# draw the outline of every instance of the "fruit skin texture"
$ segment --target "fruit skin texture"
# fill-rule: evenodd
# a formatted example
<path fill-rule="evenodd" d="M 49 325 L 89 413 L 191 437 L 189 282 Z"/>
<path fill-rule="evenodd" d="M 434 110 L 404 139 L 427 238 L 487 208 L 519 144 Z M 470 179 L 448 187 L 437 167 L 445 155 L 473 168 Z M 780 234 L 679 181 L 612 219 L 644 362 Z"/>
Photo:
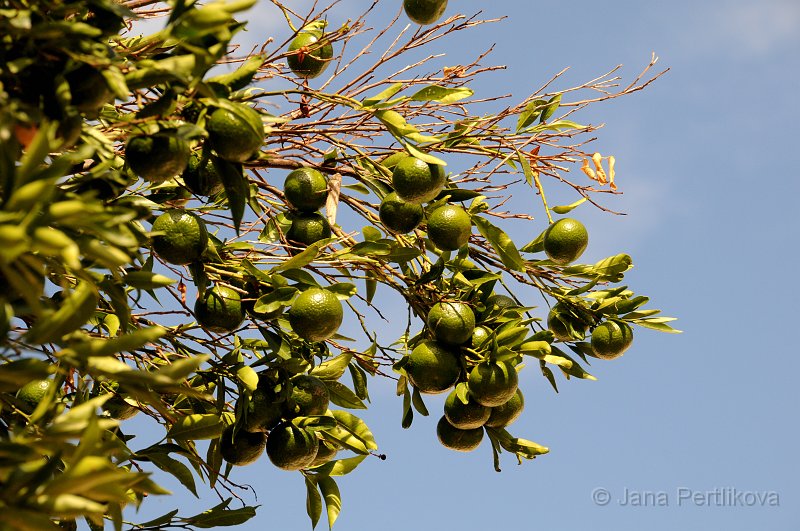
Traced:
<path fill-rule="evenodd" d="M 319 447 L 319 441 L 315 433 L 296 427 L 290 421 L 279 425 L 272 430 L 267 438 L 266 451 L 268 457 L 275 466 L 284 470 L 292 471 L 307 468 L 313 463 L 317 455 Z"/>
<path fill-rule="evenodd" d="M 297 335 L 306 340 L 312 342 L 323 341 L 333 336 L 337 331 L 342 323 L 344 314 L 342 305 L 335 294 L 327 290 L 319 288 L 309 288 L 300 294 L 295 300 L 289 312 L 289 321 L 292 328 Z"/>
<path fill-rule="evenodd" d="M 448 345 L 459 345 L 468 341 L 472 336 L 475 326 L 475 315 L 471 308 L 463 302 L 439 302 L 432 307 L 428 315 L 427 324 L 438 342 Z"/>
<path fill-rule="evenodd" d="M 212 159 L 208 158 L 204 160 L 199 155 L 193 155 L 190 159 L 187 167 L 182 176 L 186 187 L 194 194 L 200 196 L 210 196 L 221 192 L 224 188 L 220 175 Z"/>
<path fill-rule="evenodd" d="M 38 380 L 29 382 L 17 391 L 16 396 L 23 404 L 22 410 L 29 414 L 33 412 L 46 394 L 51 386 L 53 385 L 53 381 L 48 379 Z"/>
<path fill-rule="evenodd" d="M 308 213 L 315 212 L 325 205 L 328 195 L 328 180 L 322 173 L 315 169 L 306 167 L 297 169 L 289 173 L 286 178 L 284 184 L 284 192 L 285 198 L 291 207 L 299 211 Z"/>
<path fill-rule="evenodd" d="M 434 199 L 442 191 L 447 179 L 443 166 L 439 165 L 429 164 L 415 157 L 407 156 L 398 161 L 394 168 L 392 178 L 392 185 L 398 197 L 405 201 L 421 203 Z"/>
<path fill-rule="evenodd" d="M 253 392 L 247 407 L 245 421 L 243 426 L 246 431 L 253 432 L 266 432 L 280 422 L 283 411 L 283 403 L 276 402 L 272 394 L 259 387 Z"/>
<path fill-rule="evenodd" d="M 471 345 L 474 350 L 481 347 L 488 347 L 491 345 L 488 341 L 491 334 L 491 330 L 484 326 L 476 326 L 472 333 L 471 340 Z"/>
<path fill-rule="evenodd" d="M 606 321 L 594 329 L 591 336 L 591 345 L 594 352 L 598 358 L 610 360 L 620 356 L 631 346 L 633 339 L 633 332 L 630 326 L 626 323 L 619 321 Z"/>
<path fill-rule="evenodd" d="M 580 257 L 588 245 L 589 238 L 588 233 L 584 225 L 580 222 L 571 218 L 563 218 L 550 225 L 545 232 L 543 245 L 545 252 L 550 260 L 560 265 L 565 265 L 575 261 Z"/>
<path fill-rule="evenodd" d="M 169 209 L 162 214 L 153 222 L 152 231 L 164 233 L 152 237 L 152 248 L 155 253 L 166 262 L 177 265 L 189 264 L 199 259 L 208 246 L 208 236 L 205 224 L 201 219 L 189 212 L 179 209 Z"/>
<path fill-rule="evenodd" d="M 574 341 L 584 339 L 588 327 L 587 323 L 582 322 L 570 313 L 565 305 L 561 303 L 557 303 L 548 314 L 547 323 L 548 327 L 553 333 L 556 338 L 562 341 Z"/>
<path fill-rule="evenodd" d="M 489 418 L 492 411 L 492 409 L 477 403 L 470 398 L 465 405 L 458 397 L 455 389 L 447 397 L 444 404 L 444 415 L 450 425 L 456 428 L 464 430 L 479 428 L 483 426 Z"/>
<path fill-rule="evenodd" d="M 226 333 L 236 330 L 241 324 L 244 319 L 244 311 L 241 304 L 241 297 L 238 292 L 225 286 L 219 285 L 205 291 L 204 297 L 197 300 L 194 309 L 196 319 L 201 326 L 216 333 Z"/>
<path fill-rule="evenodd" d="M 333 55 L 333 48 L 329 41 L 325 39 L 320 40 L 320 37 L 311 32 L 300 32 L 293 40 L 290 44 L 288 52 L 296 52 L 304 48 L 301 53 L 293 53 L 287 57 L 287 62 L 290 68 L 297 76 L 309 79 L 317 77 L 322 74 L 327 67 Z"/>
<path fill-rule="evenodd" d="M 206 129 L 209 133 L 208 142 L 220 158 L 233 162 L 243 162 L 252 158 L 262 145 L 264 136 L 264 127 L 259 113 L 247 105 L 232 102 L 233 109 L 223 108 L 218 108 L 213 111 L 206 122 Z"/>
<path fill-rule="evenodd" d="M 260 456 L 266 445 L 266 434 L 262 433 L 256 433 L 240 430 L 233 435 L 234 426 L 229 426 L 223 431 L 220 441 L 220 449 L 222 457 L 229 463 L 239 466 L 249 465 L 255 462 Z"/>
<path fill-rule="evenodd" d="M 472 398 L 477 402 L 488 407 L 496 407 L 505 403 L 514 396 L 518 387 L 518 376 L 514 367 L 505 362 L 487 362 L 476 365 L 471 371 L 468 378 L 468 384 Z"/>
<path fill-rule="evenodd" d="M 485 303 L 487 310 L 491 309 L 496 306 L 501 310 L 504 310 L 508 308 L 517 307 L 516 301 L 512 298 L 508 296 L 501 294 L 493 294 L 488 297 Z"/>
<path fill-rule="evenodd" d="M 410 381 L 421 393 L 434 394 L 445 392 L 455 384 L 461 373 L 461 366 L 457 355 L 447 347 L 432 340 L 426 340 L 417 345 L 412 351 L 405 368 L 406 373 Z"/>
<path fill-rule="evenodd" d="M 505 403 L 499 406 L 494 407 L 490 409 L 490 415 L 485 424 L 486 427 L 500 428 L 508 426 L 516 420 L 522 412 L 524 408 L 524 398 L 521 391 L 517 389 L 516 393 Z"/>
<path fill-rule="evenodd" d="M 471 234 L 472 225 L 470 215 L 462 208 L 455 205 L 445 205 L 435 210 L 430 216 L 428 222 L 428 235 L 430 239 L 438 248 L 448 251 L 453 251 L 458 249 L 467 243 Z"/>
<path fill-rule="evenodd" d="M 83 64 L 76 69 L 66 75 L 66 79 L 69 85 L 72 98 L 72 103 L 80 112 L 91 115 L 96 115 L 97 111 L 105 104 L 109 102 L 113 97 L 112 93 L 102 74 L 94 68 L 87 64 Z"/>
<path fill-rule="evenodd" d="M 418 226 L 424 217 L 424 211 L 421 204 L 402 200 L 394 191 L 385 196 L 380 205 L 379 210 L 379 216 L 381 221 L 388 230 L 394 233 L 403 234 L 410 232 Z"/>
<path fill-rule="evenodd" d="M 443 14 L 448 4 L 448 0 L 405 0 L 403 5 L 407 16 L 414 22 L 421 25 L 426 25 L 435 23 Z"/>
<path fill-rule="evenodd" d="M 292 399 L 296 405 L 295 412 L 300 416 L 324 415 L 328 408 L 330 398 L 328 389 L 322 380 L 312 375 L 302 374 L 292 378 Z"/>
<path fill-rule="evenodd" d="M 308 466 L 310 468 L 323 465 L 333 460 L 338 452 L 339 447 L 328 441 L 321 439 L 319 442 L 319 446 L 317 454 L 313 462 Z"/>
<path fill-rule="evenodd" d="M 437 436 L 441 444 L 447 448 L 462 452 L 469 452 L 475 450 L 480 444 L 482 440 L 484 431 L 483 428 L 478 428 L 465 430 L 454 427 L 448 422 L 446 417 L 442 416 L 437 425 Z"/>
<path fill-rule="evenodd" d="M 286 234 L 287 239 L 293 243 L 305 246 L 330 237 L 332 233 L 330 225 L 326 218 L 318 213 L 304 213 L 293 216 L 291 225 Z"/>
<path fill-rule="evenodd" d="M 183 140 L 175 136 L 163 134 L 155 134 L 147 136 L 135 136 L 130 138 L 126 145 L 125 156 L 128 166 L 138 175 L 145 180 L 155 183 L 159 183 L 170 179 L 182 173 L 187 166 L 190 156 L 190 149 L 188 144 Z"/>

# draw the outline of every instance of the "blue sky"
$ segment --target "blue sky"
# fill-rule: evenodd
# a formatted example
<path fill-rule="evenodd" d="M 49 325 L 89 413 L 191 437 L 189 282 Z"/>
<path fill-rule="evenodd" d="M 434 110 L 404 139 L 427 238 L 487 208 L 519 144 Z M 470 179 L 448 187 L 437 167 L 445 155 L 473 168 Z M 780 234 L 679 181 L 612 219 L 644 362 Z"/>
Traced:
<path fill-rule="evenodd" d="M 670 72 L 645 91 L 586 109 L 573 119 L 585 123 L 602 123 L 595 150 L 616 156 L 618 182 L 624 194 L 608 204 L 624 210 L 628 216 L 610 216 L 583 206 L 574 212 L 592 232 L 587 261 L 623 251 L 633 255 L 635 267 L 625 279 L 633 289 L 651 296 L 653 306 L 679 318 L 680 337 L 638 329 L 632 349 L 621 359 L 591 366 L 598 381 L 560 381 L 558 396 L 533 369 L 520 375 L 527 408 L 512 432 L 551 447 L 551 454 L 520 466 L 506 453 L 503 473 L 494 473 L 488 443 L 469 455 L 443 449 L 434 436 L 438 414 L 416 419 L 410 431 L 400 428 L 400 404 L 389 381 L 372 383 L 372 408 L 363 414 L 388 460 L 368 459 L 355 473 L 340 480 L 344 505 L 337 531 L 432 529 L 510 529 L 787 530 L 800 528 L 798 429 L 794 410 L 800 398 L 794 379 L 800 368 L 793 330 L 800 316 L 795 272 L 800 255 L 795 203 L 800 193 L 796 124 L 800 121 L 800 68 L 800 4 L 793 0 L 674 2 L 483 2 L 452 1 L 447 14 L 484 12 L 484 17 L 509 16 L 504 22 L 486 26 L 435 50 L 447 54 L 443 64 L 455 64 L 496 43 L 495 51 L 485 62 L 509 66 L 472 86 L 480 97 L 508 91 L 521 99 L 566 65 L 571 69 L 554 88 L 566 88 L 622 64 L 625 82 L 635 76 L 655 51 Z M 308 529 L 301 475 L 277 470 L 265 461 L 234 471 L 232 480 L 251 485 L 258 492 L 259 516 L 240 529 Z M 286 37 L 287 30 L 262 1 L 251 20 L 248 38 Z M 175 486 L 176 497 L 155 501 L 139 520 L 182 506 L 182 515 L 215 503 L 212 495 L 198 503 Z M 347 1 L 330 13 L 331 22 L 337 26 L 367 2 Z M 395 12 L 397 2 L 384 1 L 372 21 L 377 27 Z M 754 495 L 778 497 L 778 506 L 740 506 Z M 651 495 L 649 506 L 623 505 L 626 492 Z M 611 500 L 601 507 L 591 497 L 606 488 Z M 427 400 L 432 412 L 440 411 L 442 397 Z M 718 488 L 742 500 L 719 500 Z M 528 232 L 518 228 L 517 239 L 525 243 Z M 309 2 L 288 2 L 300 10 Z"/>

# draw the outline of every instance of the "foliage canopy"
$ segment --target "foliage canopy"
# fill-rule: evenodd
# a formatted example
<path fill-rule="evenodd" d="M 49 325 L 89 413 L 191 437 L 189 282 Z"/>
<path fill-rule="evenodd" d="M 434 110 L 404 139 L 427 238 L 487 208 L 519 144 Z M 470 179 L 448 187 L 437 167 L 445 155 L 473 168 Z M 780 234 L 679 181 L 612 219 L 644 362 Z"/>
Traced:
<path fill-rule="evenodd" d="M 529 364 L 557 389 L 556 375 L 593 380 L 584 367 L 590 359 L 615 358 L 632 340 L 631 325 L 674 333 L 658 310 L 643 308 L 649 299 L 620 284 L 633 261 L 622 253 L 591 264 L 576 263 L 585 247 L 585 231 L 548 242 L 548 226 L 584 227 L 564 216 L 586 201 L 602 209 L 601 196 L 616 193 L 613 158 L 585 152 L 587 139 L 597 127 L 571 121 L 587 105 L 640 90 L 661 74 L 650 74 L 655 58 L 632 84 L 618 89 L 613 71 L 582 86 L 554 91 L 559 75 L 520 101 L 497 111 L 498 96 L 478 97 L 468 85 L 498 67 L 481 66 L 486 54 L 457 67 L 433 67 L 434 55 L 417 59 L 415 49 L 441 50 L 449 36 L 492 21 L 458 14 L 442 0 L 373 3 L 357 18 L 332 29 L 333 5 L 302 15 L 273 0 L 276 11 L 286 17 L 286 30 L 249 54 L 231 45 L 256 0 L 211 1 L 11 0 L 0 12 L 0 440 L 0 527 L 41 530 L 68 527 L 76 517 L 122 529 L 124 507 L 167 492 L 157 484 L 158 474 L 170 474 L 196 496 L 198 479 L 224 495 L 225 502 L 195 515 L 172 512 L 130 528 L 234 526 L 255 516 L 255 508 L 236 504 L 235 466 L 258 462 L 300 472 L 308 489 L 307 511 L 315 526 L 325 506 L 331 527 L 342 505 L 336 477 L 352 472 L 366 458 L 382 457 L 370 428 L 353 412 L 369 406 L 368 384 L 374 377 L 393 378 L 402 401 L 401 426 L 409 428 L 415 414 L 429 415 L 422 394 L 449 392 L 437 433 L 444 446 L 467 452 L 488 439 L 499 472 L 501 452 L 532 460 L 549 449 L 506 431 L 524 407 L 516 373 Z M 164 438 L 144 448 L 123 421 L 136 414 L 146 415 Z M 541 197 L 540 217 L 502 210 L 511 192 Z M 568 206 L 548 207 L 544 183 L 570 188 L 579 200 Z M 398 10 L 389 27 L 371 31 L 366 21 L 377 5 Z M 513 241 L 504 227 L 516 219 L 540 234 L 525 245 Z M 370 319 L 387 319 L 397 333 L 388 342 L 373 331 Z M 149 35 L 136 35 L 136 18 L 155 18 L 160 29 Z M 404 311 L 381 304 L 391 292 L 406 304 Z M 540 309 L 519 293 L 540 293 Z M 342 320 L 360 339 L 342 335 Z M 581 89 L 601 94 L 580 101 Z M 582 161 L 580 179 L 567 174 Z M 403 9 L 424 24 L 409 23 Z"/>

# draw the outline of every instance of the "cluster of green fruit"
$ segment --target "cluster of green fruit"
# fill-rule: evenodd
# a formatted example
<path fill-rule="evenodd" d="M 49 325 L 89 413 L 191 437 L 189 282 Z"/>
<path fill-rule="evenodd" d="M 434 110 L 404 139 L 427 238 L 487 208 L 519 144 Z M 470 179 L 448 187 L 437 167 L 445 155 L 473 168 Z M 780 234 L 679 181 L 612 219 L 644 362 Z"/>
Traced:
<path fill-rule="evenodd" d="M 259 374 L 258 386 L 248 397 L 240 398 L 236 406 L 237 422 L 225 429 L 220 440 L 221 455 L 230 464 L 242 466 L 254 463 L 264 451 L 272 464 L 284 470 L 299 470 L 319 466 L 332 460 L 340 449 L 338 445 L 322 437 L 318 431 L 302 427 L 302 417 L 331 416 L 329 409 L 329 392 L 323 380 L 308 374 L 300 374 L 290 377 L 280 376 L 277 371 L 265 371 Z"/>
<path fill-rule="evenodd" d="M 379 207 L 379 218 L 388 231 L 398 234 L 409 233 L 420 225 L 426 213 L 421 203 L 432 201 L 442 194 L 447 181 L 443 166 L 427 163 L 404 152 L 398 152 L 384 159 L 381 164 L 392 172 L 391 183 L 394 191 L 387 194 L 382 200 Z M 434 209 L 429 215 L 427 223 L 427 237 L 439 250 L 448 251 L 457 250 L 467 243 L 471 234 L 472 222 L 470 216 L 462 207 L 451 204 L 445 204 Z"/>
<path fill-rule="evenodd" d="M 284 183 L 284 194 L 286 202 L 294 211 L 290 214 L 291 224 L 286 236 L 290 243 L 303 247 L 324 239 L 331 237 L 331 227 L 327 219 L 318 212 L 326 203 L 328 195 L 328 179 L 316 169 L 308 167 L 303 167 L 290 172 L 287 176 Z"/>
<path fill-rule="evenodd" d="M 421 393 L 436 394 L 453 389 L 445 400 L 444 415 L 436 427 L 439 440 L 446 447 L 460 451 L 471 451 L 478 447 L 483 437 L 483 427 L 502 428 L 516 420 L 524 406 L 524 398 L 518 386 L 517 370 L 512 362 L 495 358 L 492 346 L 492 338 L 498 322 L 496 318 L 508 309 L 517 307 L 516 301 L 504 295 L 492 294 L 485 302 L 485 309 L 478 314 L 480 321 L 476 321 L 476 313 L 468 302 L 460 301 L 443 301 L 435 304 L 428 313 L 422 337 L 433 337 L 418 342 L 401 366 L 411 384 Z"/>

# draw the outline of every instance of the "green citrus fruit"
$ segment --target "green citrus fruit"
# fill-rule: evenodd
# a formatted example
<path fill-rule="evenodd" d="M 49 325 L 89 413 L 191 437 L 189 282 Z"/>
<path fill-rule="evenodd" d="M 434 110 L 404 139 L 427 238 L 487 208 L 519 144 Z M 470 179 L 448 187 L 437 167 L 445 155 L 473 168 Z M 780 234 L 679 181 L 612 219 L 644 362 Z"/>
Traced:
<path fill-rule="evenodd" d="M 461 373 L 461 366 L 458 356 L 446 346 L 432 340 L 427 340 L 420 343 L 412 350 L 405 368 L 406 373 L 411 383 L 422 393 L 435 394 L 444 392 L 451 388 L 457 381 Z"/>
<path fill-rule="evenodd" d="M 18 390 L 15 397 L 22 402 L 21 407 L 22 411 L 29 414 L 33 412 L 47 393 L 54 382 L 48 378 L 41 380 L 35 380 L 28 383 Z"/>
<path fill-rule="evenodd" d="M 220 439 L 220 449 L 222 457 L 229 463 L 239 466 L 249 465 L 255 462 L 261 455 L 265 448 L 267 436 L 263 433 L 257 432 L 250 432 L 240 429 L 234 435 L 234 426 L 229 426 L 223 432 Z"/>
<path fill-rule="evenodd" d="M 328 389 L 322 380 L 314 376 L 305 374 L 301 374 L 292 378 L 292 399 L 296 407 L 295 412 L 300 416 L 324 415 L 328 408 L 330 398 Z"/>
<path fill-rule="evenodd" d="M 327 39 L 323 39 L 311 32 L 305 32 L 301 31 L 291 42 L 288 50 L 291 54 L 287 57 L 287 61 L 290 68 L 295 75 L 305 78 L 314 78 L 320 76 L 331 61 L 333 54 L 333 48 L 331 44 Z"/>
<path fill-rule="evenodd" d="M 339 447 L 333 443 L 323 439 L 321 439 L 319 443 L 319 448 L 316 456 L 313 462 L 309 466 L 309 468 L 317 467 L 332 461 L 338 453 Z"/>
<path fill-rule="evenodd" d="M 91 115 L 96 114 L 99 109 L 114 97 L 103 75 L 97 70 L 87 64 L 83 64 L 65 76 L 70 88 L 72 100 L 72 104 L 82 113 Z"/>
<path fill-rule="evenodd" d="M 448 422 L 447 418 L 443 416 L 439 421 L 436 429 L 438 438 L 441 444 L 447 448 L 462 452 L 467 452 L 475 450 L 480 444 L 482 440 L 484 431 L 482 427 L 466 430 L 457 428 L 453 426 Z"/>
<path fill-rule="evenodd" d="M 306 246 L 323 239 L 330 238 L 332 234 L 331 227 L 326 218 L 318 213 L 300 213 L 296 214 L 291 217 L 291 225 L 286 234 L 287 239 L 292 243 L 302 246 Z"/>
<path fill-rule="evenodd" d="M 187 166 L 190 156 L 190 149 L 188 144 L 177 136 L 164 134 L 153 134 L 155 135 L 137 136 L 131 137 L 126 144 L 125 156 L 128 166 L 140 177 L 150 182 L 159 183 L 170 179 L 182 173 Z"/>
<path fill-rule="evenodd" d="M 439 302 L 432 307 L 427 318 L 427 324 L 438 342 L 448 345 L 459 345 L 468 341 L 472 336 L 475 326 L 475 316 L 471 308 L 464 302 Z"/>
<path fill-rule="evenodd" d="M 217 333 L 225 333 L 234 331 L 239 327 L 244 319 L 244 311 L 241 304 L 241 295 L 236 291 L 226 286 L 218 285 L 206 290 L 203 297 L 197 299 L 194 309 L 197 322 L 204 328 Z"/>
<path fill-rule="evenodd" d="M 385 196 L 380 205 L 379 210 L 379 216 L 381 221 L 388 230 L 394 233 L 403 234 L 410 232 L 419 225 L 424 216 L 424 211 L 422 207 L 419 203 L 404 201 L 398 196 L 396 192 L 391 192 Z"/>
<path fill-rule="evenodd" d="M 307 167 L 303 167 L 290 172 L 287 176 L 284 183 L 284 194 L 286 200 L 292 208 L 302 212 L 314 212 L 325 206 L 328 195 L 328 179 L 319 171 L 313 168 Z"/>
<path fill-rule="evenodd" d="M 259 386 L 253 391 L 247 406 L 245 414 L 244 429 L 250 432 L 266 432 L 280 422 L 283 412 L 283 402 L 277 402 L 273 394 Z"/>
<path fill-rule="evenodd" d="M 571 218 L 563 218 L 552 224 L 548 228 L 545 232 L 543 245 L 545 252 L 550 260 L 561 265 L 566 265 L 578 259 L 587 247 L 589 238 L 588 233 L 584 225 L 580 222 Z"/>
<path fill-rule="evenodd" d="M 286 470 L 300 470 L 309 467 L 315 460 L 319 447 L 319 441 L 315 433 L 296 427 L 290 421 L 279 425 L 272 430 L 267 438 L 266 453 L 271 462 L 277 467 Z"/>
<path fill-rule="evenodd" d="M 224 190 L 222 179 L 212 158 L 206 158 L 204 161 L 199 154 L 194 154 L 190 159 L 186 169 L 182 175 L 185 184 L 189 191 L 198 196 L 209 196 L 217 194 Z"/>
<path fill-rule="evenodd" d="M 492 409 L 482 405 L 469 398 L 467 404 L 463 403 L 457 395 L 457 391 L 453 390 L 447 397 L 444 404 L 444 415 L 449 423 L 454 427 L 464 430 L 479 428 L 483 426 L 489 418 Z"/>
<path fill-rule="evenodd" d="M 179 209 L 171 209 L 166 211 L 155 220 L 152 227 L 152 231 L 162 233 L 152 236 L 152 247 L 154 252 L 165 261 L 169 263 L 179 265 L 191 263 L 199 259 L 208 246 L 208 236 L 205 224 L 200 218 L 187 211 Z"/>
<path fill-rule="evenodd" d="M 491 335 L 491 330 L 484 326 L 476 326 L 472 333 L 471 342 L 471 346 L 476 349 L 481 348 L 490 347 L 489 339 Z"/>
<path fill-rule="evenodd" d="M 550 311 L 548 315 L 547 322 L 548 327 L 556 338 L 562 341 L 578 341 L 584 339 L 589 325 L 580 319 L 563 303 L 557 303 Z"/>
<path fill-rule="evenodd" d="M 491 294 L 487 299 L 485 304 L 488 311 L 494 308 L 498 308 L 501 312 L 508 308 L 513 308 L 518 306 L 515 300 L 507 295 L 499 294 Z"/>
<path fill-rule="evenodd" d="M 265 132 L 260 114 L 249 106 L 239 103 L 232 103 L 233 108 L 218 108 L 213 111 L 206 122 L 206 129 L 209 135 L 208 140 L 211 146 L 220 158 L 233 162 L 244 162 L 254 157 L 257 153 L 263 142 Z"/>
<path fill-rule="evenodd" d="M 405 0 L 403 5 L 407 16 L 414 22 L 421 25 L 427 25 L 435 23 L 443 14 L 448 4 L 448 0 Z"/>
<path fill-rule="evenodd" d="M 323 341 L 333 336 L 339 328 L 343 320 L 343 306 L 335 294 L 327 290 L 319 288 L 310 288 L 299 294 L 293 303 L 289 312 L 289 321 L 292 328 L 297 335 L 306 340 L 312 342 Z"/>
<path fill-rule="evenodd" d="M 455 205 L 446 205 L 436 209 L 430 216 L 428 222 L 428 235 L 431 241 L 439 248 L 443 250 L 453 251 L 458 249 L 467 243 L 471 234 L 472 226 L 471 218 L 463 208 Z"/>
<path fill-rule="evenodd" d="M 392 183 L 397 196 L 406 201 L 420 203 L 432 200 L 440 193 L 446 182 L 446 177 L 443 166 L 439 165 L 429 164 L 415 157 L 409 156 L 400 159 L 393 168 Z"/>
<path fill-rule="evenodd" d="M 518 387 L 518 376 L 514 367 L 507 362 L 485 362 L 477 365 L 471 370 L 468 379 L 468 384 L 471 396 L 477 402 L 488 407 L 496 407 L 503 404 L 513 397 Z"/>
<path fill-rule="evenodd" d="M 487 427 L 500 428 L 506 427 L 515 421 L 524 409 L 524 399 L 521 390 L 517 389 L 516 393 L 504 404 L 491 408 L 490 415 L 485 424 Z"/>
<path fill-rule="evenodd" d="M 107 412 L 111 418 L 119 420 L 127 420 L 138 414 L 139 410 L 131 399 L 115 394 L 103 404 L 103 410 Z"/>
<path fill-rule="evenodd" d="M 633 333 L 631 328 L 628 324 L 621 321 L 606 321 L 595 328 L 591 335 L 591 343 L 592 349 L 597 357 L 603 359 L 614 359 L 622 355 L 630 346 L 633 340 Z"/>

